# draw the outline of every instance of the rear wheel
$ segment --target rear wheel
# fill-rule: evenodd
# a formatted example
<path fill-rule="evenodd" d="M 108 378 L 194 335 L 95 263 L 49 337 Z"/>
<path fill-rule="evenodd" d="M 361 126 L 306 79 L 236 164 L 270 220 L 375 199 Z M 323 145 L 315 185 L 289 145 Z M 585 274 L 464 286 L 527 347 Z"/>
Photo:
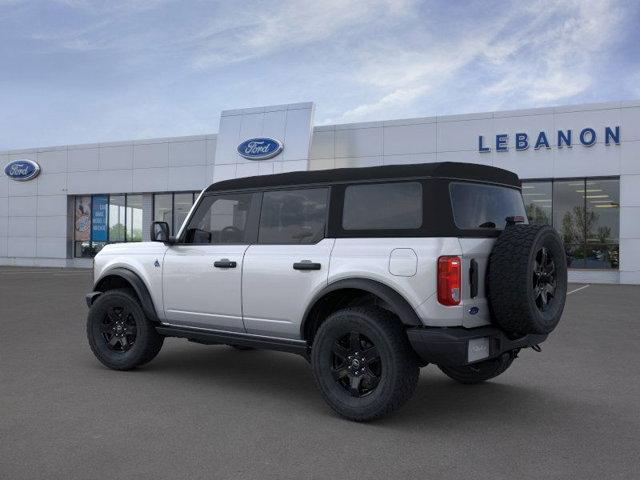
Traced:
<path fill-rule="evenodd" d="M 477 384 L 496 377 L 508 369 L 516 357 L 516 352 L 507 352 L 499 357 L 470 365 L 458 367 L 449 367 L 439 366 L 439 369 L 447 376 L 463 384 Z"/>
<path fill-rule="evenodd" d="M 397 409 L 411 397 L 417 385 L 419 368 L 415 355 L 410 346 L 404 329 L 396 317 L 386 310 L 376 307 L 354 307 L 341 310 L 333 314 L 322 324 L 315 337 L 311 355 L 311 361 L 315 380 L 325 400 L 334 411 L 350 420 L 365 421 L 385 415 Z"/>
<path fill-rule="evenodd" d="M 100 362 L 111 369 L 120 370 L 128 370 L 144 364 L 153 359 L 159 352 L 163 344 L 164 337 L 157 333 L 155 329 L 145 316 L 137 299 L 131 291 L 124 289 L 116 289 L 107 291 L 98 297 L 90 308 L 87 320 L 87 336 L 91 349 Z"/>

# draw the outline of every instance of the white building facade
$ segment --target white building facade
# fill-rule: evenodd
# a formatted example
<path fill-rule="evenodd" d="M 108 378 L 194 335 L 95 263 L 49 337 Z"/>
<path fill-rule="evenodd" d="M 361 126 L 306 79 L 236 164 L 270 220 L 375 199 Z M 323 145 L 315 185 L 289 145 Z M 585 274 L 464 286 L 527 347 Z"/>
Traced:
<path fill-rule="evenodd" d="M 91 267 L 91 257 L 106 243 L 147 240 L 152 220 L 166 220 L 176 232 L 200 190 L 217 180 L 290 171 L 449 161 L 486 164 L 514 171 L 523 179 L 523 194 L 531 222 L 549 223 L 559 230 L 567 246 L 571 281 L 640 284 L 640 101 L 618 102 L 524 110 L 315 126 L 313 102 L 225 111 L 221 115 L 218 134 L 41 148 L 0 152 L 0 265 Z M 244 158 L 237 147 L 255 139 L 258 153 L 265 140 L 282 148 L 264 160 Z"/>

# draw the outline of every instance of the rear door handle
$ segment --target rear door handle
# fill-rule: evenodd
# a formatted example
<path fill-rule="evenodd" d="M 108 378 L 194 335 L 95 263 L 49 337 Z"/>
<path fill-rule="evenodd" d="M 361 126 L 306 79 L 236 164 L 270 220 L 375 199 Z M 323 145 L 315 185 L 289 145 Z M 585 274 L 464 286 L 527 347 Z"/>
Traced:
<path fill-rule="evenodd" d="M 224 258 L 222 259 L 214 262 L 214 267 L 219 268 L 227 269 L 230 268 L 236 268 L 237 264 L 235 261 L 231 261 L 228 259 Z"/>
<path fill-rule="evenodd" d="M 297 270 L 319 270 L 321 269 L 321 265 L 320 263 L 316 263 L 306 260 L 305 261 L 297 262 L 293 264 L 293 268 Z"/>

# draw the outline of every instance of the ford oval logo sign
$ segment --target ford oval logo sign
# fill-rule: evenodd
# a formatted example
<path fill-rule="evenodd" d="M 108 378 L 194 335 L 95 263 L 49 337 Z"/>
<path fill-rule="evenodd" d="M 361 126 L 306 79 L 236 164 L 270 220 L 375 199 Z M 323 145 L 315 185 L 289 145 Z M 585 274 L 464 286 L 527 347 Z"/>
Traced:
<path fill-rule="evenodd" d="M 283 145 L 280 141 L 270 138 L 252 138 L 241 143 L 237 148 L 238 153 L 244 158 L 252 160 L 265 160 L 277 156 L 283 149 Z"/>
<path fill-rule="evenodd" d="M 4 173 L 10 178 L 17 181 L 27 181 L 37 177 L 40 172 L 40 166 L 34 161 L 26 159 L 12 161 L 5 166 Z"/>

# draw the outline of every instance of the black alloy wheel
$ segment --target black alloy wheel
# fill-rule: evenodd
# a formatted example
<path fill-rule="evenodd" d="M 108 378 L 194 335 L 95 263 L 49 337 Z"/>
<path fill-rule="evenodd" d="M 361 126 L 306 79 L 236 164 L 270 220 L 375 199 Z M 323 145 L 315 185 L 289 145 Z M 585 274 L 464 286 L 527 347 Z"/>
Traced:
<path fill-rule="evenodd" d="M 555 295 L 557 282 L 556 281 L 556 272 L 555 263 L 553 255 L 546 247 L 542 247 L 536 254 L 533 267 L 533 291 L 534 301 L 538 309 L 542 312 L 546 310 L 549 304 Z"/>
<path fill-rule="evenodd" d="M 395 314 L 376 306 L 346 307 L 333 313 L 320 325 L 314 337 L 311 352 L 311 364 L 316 382 L 324 399 L 332 409 L 343 417 L 356 421 L 366 421 L 386 415 L 397 409 L 409 399 L 415 390 L 418 381 L 419 369 L 417 358 L 408 340 L 404 326 Z"/>
<path fill-rule="evenodd" d="M 352 331 L 334 342 L 332 350 L 332 372 L 334 380 L 354 397 L 363 397 L 372 393 L 379 383 L 382 372 L 382 366 L 380 356 L 377 349 L 368 337 L 356 331 Z"/>
<path fill-rule="evenodd" d="M 135 293 L 131 290 L 125 289 L 113 289 L 105 292 L 98 296 L 90 307 L 87 319 L 87 336 L 91 350 L 100 362 L 111 369 L 120 370 L 128 370 L 144 364 L 153 359 L 159 352 L 163 344 L 164 337 L 157 332 L 154 325 L 146 316 Z"/>
<path fill-rule="evenodd" d="M 549 334 L 555 329 L 561 318 L 565 303 L 567 291 L 567 265 L 565 251 L 561 237 L 555 229 L 548 225 L 516 224 L 507 226 L 494 243 L 487 268 L 487 277 L 486 286 L 492 320 L 498 326 L 511 335 L 518 336 L 529 334 Z"/>
<path fill-rule="evenodd" d="M 107 310 L 101 325 L 101 332 L 110 350 L 118 352 L 126 352 L 133 346 L 136 340 L 137 332 L 136 323 L 131 310 L 125 306 L 110 306 Z"/>

